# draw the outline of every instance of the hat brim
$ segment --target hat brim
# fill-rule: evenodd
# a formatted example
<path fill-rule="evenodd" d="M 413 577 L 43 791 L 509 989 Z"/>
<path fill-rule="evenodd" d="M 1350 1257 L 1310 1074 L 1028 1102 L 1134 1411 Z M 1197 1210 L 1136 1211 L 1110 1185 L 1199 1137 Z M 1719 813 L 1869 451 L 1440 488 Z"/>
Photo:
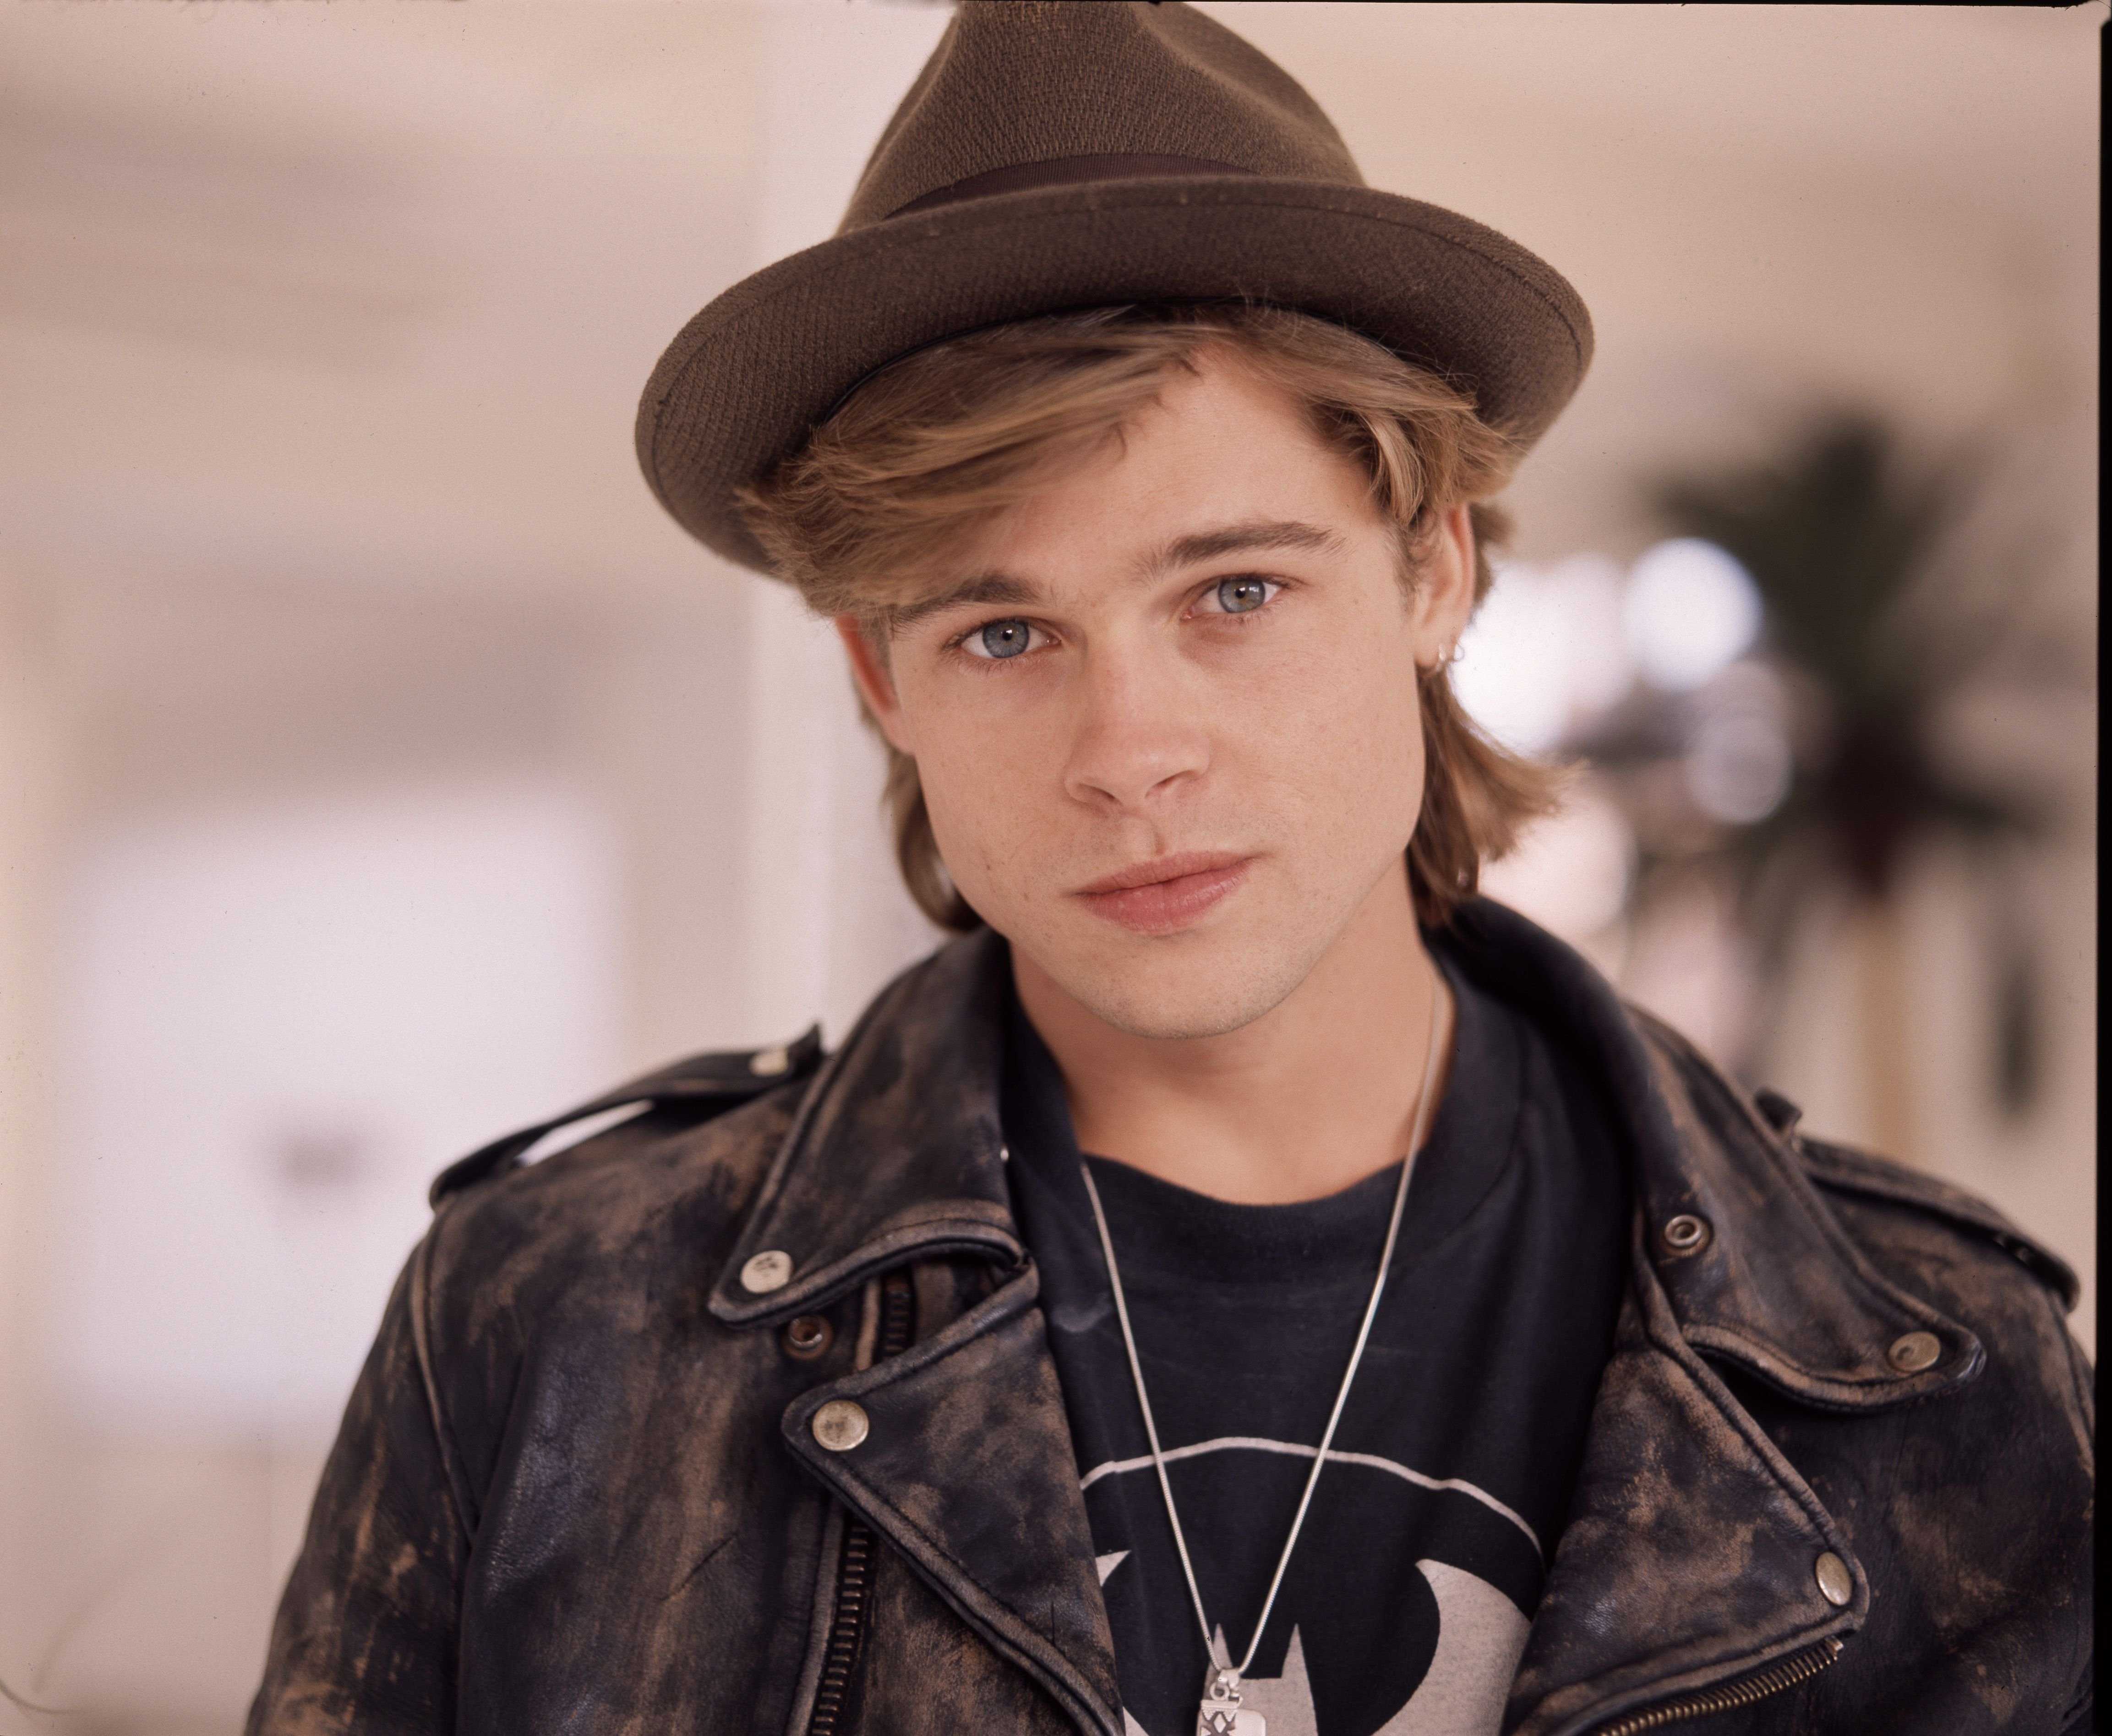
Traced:
<path fill-rule="evenodd" d="M 687 324 L 655 367 L 640 406 L 636 448 L 648 482 L 676 520 L 721 556 L 767 572 L 767 557 L 741 521 L 735 491 L 794 453 L 851 389 L 890 360 L 937 340 L 1004 321 L 1074 308 L 1153 301 L 1244 298 L 1310 312 L 1343 322 L 1469 392 L 1482 417 L 1530 446 L 1581 384 L 1593 349 L 1590 318 L 1575 290 L 1551 267 L 1499 234 L 1457 214 L 1399 195 L 1309 180 L 1231 175 L 1127 180 L 1004 194 L 909 215 L 832 239 L 755 273 L 713 300 Z"/>

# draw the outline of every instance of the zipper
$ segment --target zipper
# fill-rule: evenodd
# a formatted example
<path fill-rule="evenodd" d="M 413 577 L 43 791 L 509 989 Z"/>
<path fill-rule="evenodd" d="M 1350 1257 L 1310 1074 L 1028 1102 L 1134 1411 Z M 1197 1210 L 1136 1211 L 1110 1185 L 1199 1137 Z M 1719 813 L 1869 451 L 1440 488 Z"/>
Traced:
<path fill-rule="evenodd" d="M 1844 1643 L 1840 1638 L 1829 1637 L 1754 1674 L 1718 1686 L 1668 1701 L 1596 1728 L 1593 1736 L 1632 1736 L 1679 1721 L 1744 1707 L 1806 1682 L 1830 1666 L 1837 1659 Z"/>
<path fill-rule="evenodd" d="M 839 1558 L 832 1624 L 807 1736 L 840 1736 L 846 1729 L 850 1693 L 866 1629 L 872 1572 L 879 1542 L 871 1528 L 853 1515 L 845 1518 Z M 874 1351 L 875 1360 L 900 1354 L 910 1344 L 914 1326 L 914 1295 L 908 1275 L 898 1270 L 882 1280 L 879 1323 Z"/>

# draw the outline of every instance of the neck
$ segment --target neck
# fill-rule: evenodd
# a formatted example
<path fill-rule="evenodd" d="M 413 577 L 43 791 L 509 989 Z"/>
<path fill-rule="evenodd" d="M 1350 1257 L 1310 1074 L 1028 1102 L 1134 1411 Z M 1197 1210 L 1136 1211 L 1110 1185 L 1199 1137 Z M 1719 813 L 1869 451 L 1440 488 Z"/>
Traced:
<path fill-rule="evenodd" d="M 1433 1115 L 1451 1038 L 1451 999 L 1422 941 L 1404 874 L 1385 877 L 1301 985 L 1267 1014 L 1237 1030 L 1204 1038 L 1143 1038 L 1117 1029 L 1086 1010 L 1015 947 L 1013 968 L 1022 1006 L 1061 1069 L 1080 1146 L 1204 1195 L 1236 1203 L 1278 1204 L 1326 1197 L 1391 1165 L 1409 1151 L 1434 1027 L 1441 1059 L 1430 1086 Z"/>

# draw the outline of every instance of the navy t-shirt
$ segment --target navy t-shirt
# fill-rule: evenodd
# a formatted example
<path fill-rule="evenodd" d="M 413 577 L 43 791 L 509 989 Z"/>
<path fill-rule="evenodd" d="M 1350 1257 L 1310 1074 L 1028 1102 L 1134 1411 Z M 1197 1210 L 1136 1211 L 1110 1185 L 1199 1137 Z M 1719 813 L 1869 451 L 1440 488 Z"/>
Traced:
<path fill-rule="evenodd" d="M 1458 1010 L 1449 1081 L 1413 1176 L 1380 1314 L 1243 1695 L 1273 1736 L 1493 1736 L 1564 1517 L 1626 1278 L 1629 1210 L 1626 1169 L 1603 1098 L 1584 1070 L 1525 1015 L 1448 971 Z M 1400 1173 L 1396 1165 L 1331 1197 L 1286 1206 L 1230 1205 L 1096 1155 L 1088 1159 L 1108 1217 L 1170 1480 L 1221 1662 L 1244 1657 L 1367 1304 Z M 1042 1304 L 1074 1441 L 1131 1736 L 1190 1736 L 1208 1661 L 1149 1454 L 1057 1066 L 1016 1004 L 1008 1021 L 1004 1112 L 1016 1211 L 1042 1275 Z"/>

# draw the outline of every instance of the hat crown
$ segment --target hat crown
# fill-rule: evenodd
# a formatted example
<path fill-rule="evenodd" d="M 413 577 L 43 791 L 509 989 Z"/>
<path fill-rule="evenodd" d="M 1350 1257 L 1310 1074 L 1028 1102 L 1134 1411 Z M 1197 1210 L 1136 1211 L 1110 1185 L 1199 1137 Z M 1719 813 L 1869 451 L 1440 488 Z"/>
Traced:
<path fill-rule="evenodd" d="M 1068 166 L 1064 179 L 1096 179 L 1090 159 L 1107 159 L 1108 179 L 1171 171 L 1177 159 L 1195 162 L 1198 172 L 1237 172 L 1363 186 L 1362 175 L 1331 121 L 1300 84 L 1260 51 L 1179 0 L 963 0 L 932 56 L 889 122 L 865 168 L 839 234 L 856 232 L 962 184 L 990 177 L 993 193 L 1021 183 L 1004 171 L 1030 171 L 1035 165 Z"/>

